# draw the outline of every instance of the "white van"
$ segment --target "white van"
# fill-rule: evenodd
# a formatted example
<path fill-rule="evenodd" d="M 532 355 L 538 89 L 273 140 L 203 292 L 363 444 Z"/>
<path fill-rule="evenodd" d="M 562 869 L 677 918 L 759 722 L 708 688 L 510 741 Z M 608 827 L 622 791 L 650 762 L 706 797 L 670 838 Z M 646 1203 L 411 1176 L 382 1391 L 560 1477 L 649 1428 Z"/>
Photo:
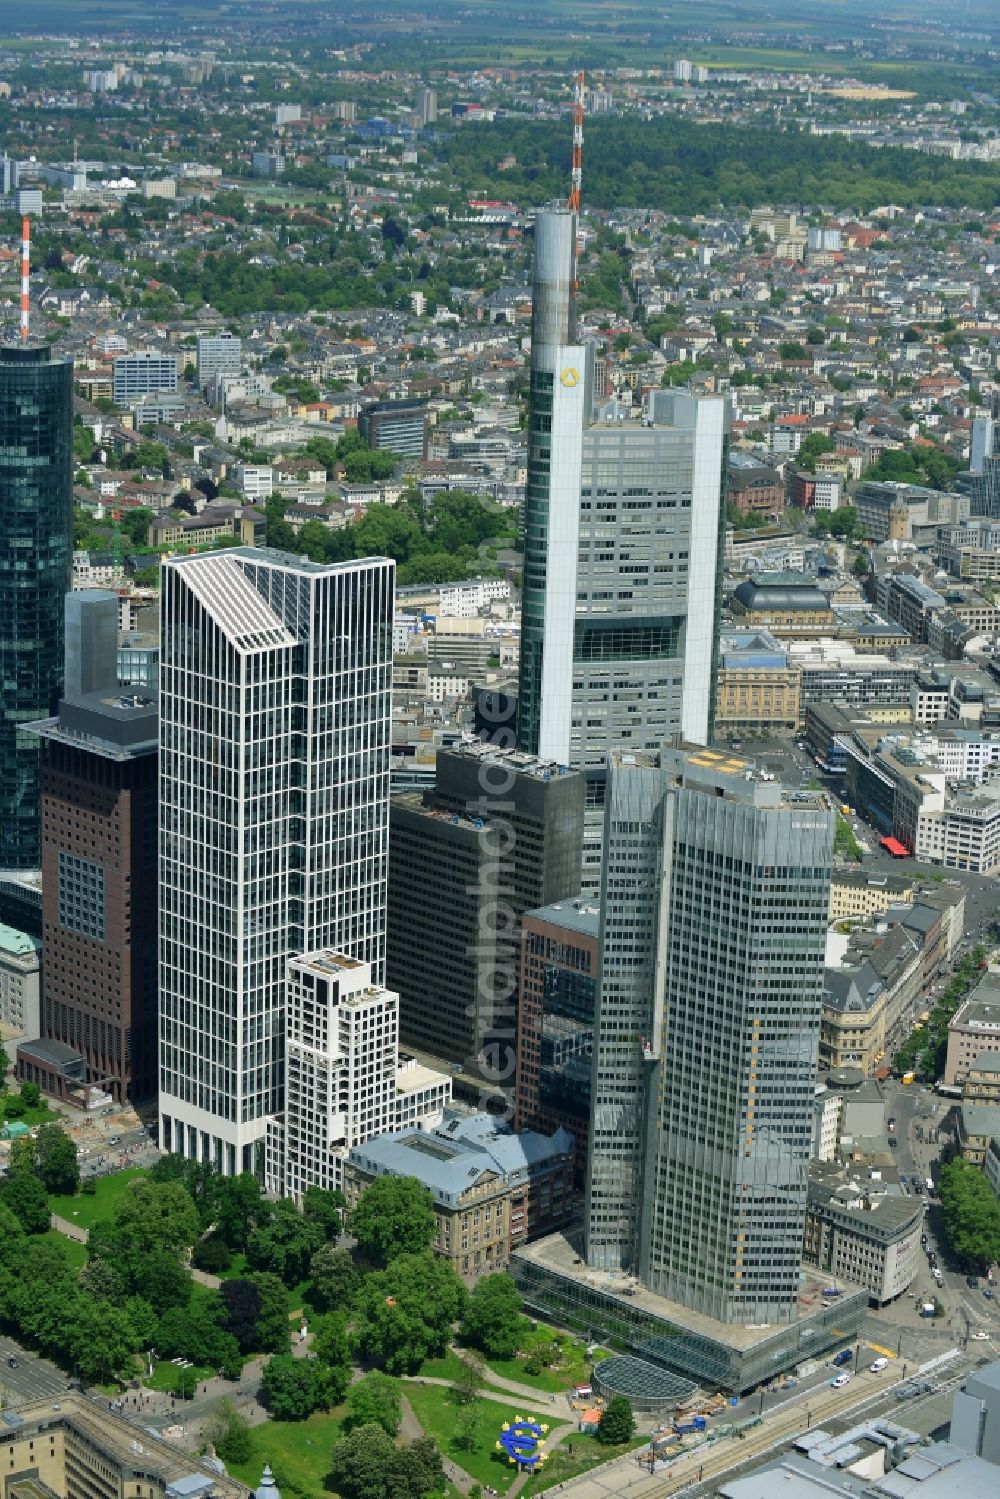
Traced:
<path fill-rule="evenodd" d="M 887 1357 L 878 1357 L 870 1366 L 870 1372 L 875 1373 L 879 1373 L 889 1366 Z"/>
<path fill-rule="evenodd" d="M 830 1381 L 832 1388 L 841 1388 L 851 1381 L 851 1373 L 841 1373 Z"/>

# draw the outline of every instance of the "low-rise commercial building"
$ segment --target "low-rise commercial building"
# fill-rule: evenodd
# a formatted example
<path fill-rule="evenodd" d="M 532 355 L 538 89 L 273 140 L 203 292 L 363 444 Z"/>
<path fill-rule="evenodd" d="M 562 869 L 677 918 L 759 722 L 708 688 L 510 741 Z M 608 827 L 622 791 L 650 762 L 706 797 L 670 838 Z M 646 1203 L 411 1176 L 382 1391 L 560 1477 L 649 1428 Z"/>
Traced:
<path fill-rule="evenodd" d="M 0 923 L 0 1024 L 28 1040 L 37 1039 L 41 1032 L 40 995 L 40 943 L 35 937 Z"/>
<path fill-rule="evenodd" d="M 57 1405 L 50 1398 L 5 1411 L 0 1422 L 0 1450 L 5 1494 L 25 1499 L 47 1499 L 58 1494 L 73 1499 L 117 1499 L 135 1495 L 145 1499 L 250 1499 L 250 1491 L 208 1458 L 194 1458 L 146 1428 L 140 1428 L 103 1408 L 102 1403 L 72 1393 L 61 1395 Z"/>
<path fill-rule="evenodd" d="M 981 1063 L 982 1052 L 1000 1053 L 1000 975 L 987 973 L 970 996 L 959 1008 L 950 1022 L 944 1077 L 945 1084 L 951 1087 L 964 1085 L 972 1066 Z"/>
<path fill-rule="evenodd" d="M 432 1247 L 466 1281 L 507 1268 L 512 1249 L 567 1222 L 573 1210 L 573 1137 L 562 1128 L 549 1137 L 530 1131 L 513 1134 L 499 1132 L 494 1116 L 481 1114 L 468 1117 L 453 1115 L 433 1132 L 403 1131 L 378 1137 L 350 1150 L 344 1175 L 344 1192 L 352 1209 L 369 1183 L 381 1175 L 416 1177 L 430 1193 L 437 1227 Z"/>
<path fill-rule="evenodd" d="M 1000 1137 L 1000 1106 L 988 1104 L 963 1104 L 958 1111 L 957 1142 L 962 1158 L 971 1163 L 982 1167 L 991 1142 Z"/>
<path fill-rule="evenodd" d="M 979 1054 L 969 1068 L 963 1083 L 963 1103 L 995 1106 L 1000 1104 L 1000 1051 L 987 1051 Z"/>
<path fill-rule="evenodd" d="M 833 618 L 828 598 L 812 580 L 800 573 L 783 572 L 779 573 L 759 573 L 737 585 L 730 598 L 730 607 L 735 620 L 744 621 L 749 628 L 762 628 L 780 636 L 820 636 L 831 629 Z"/>
<path fill-rule="evenodd" d="M 800 673 L 790 666 L 787 651 L 766 631 L 723 631 L 720 648 L 717 681 L 715 728 L 717 737 L 768 737 L 794 734 L 800 722 Z"/>
<path fill-rule="evenodd" d="M 867 1287 L 872 1302 L 881 1307 L 906 1292 L 920 1268 L 923 1212 L 919 1199 L 891 1195 L 870 1181 L 863 1182 L 849 1176 L 847 1172 L 814 1162 L 810 1168 L 803 1258 L 822 1269 L 837 1286 L 842 1278 Z"/>

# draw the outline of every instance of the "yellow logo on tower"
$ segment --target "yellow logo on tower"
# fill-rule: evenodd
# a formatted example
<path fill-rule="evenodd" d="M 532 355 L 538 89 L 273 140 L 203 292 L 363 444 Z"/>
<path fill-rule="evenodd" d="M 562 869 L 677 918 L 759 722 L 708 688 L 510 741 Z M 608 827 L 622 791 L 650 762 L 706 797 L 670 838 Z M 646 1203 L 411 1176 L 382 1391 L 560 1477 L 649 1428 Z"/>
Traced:
<path fill-rule="evenodd" d="M 580 372 L 576 367 L 568 366 L 561 371 L 560 380 L 563 386 L 568 388 L 572 388 L 578 385 L 580 377 Z"/>

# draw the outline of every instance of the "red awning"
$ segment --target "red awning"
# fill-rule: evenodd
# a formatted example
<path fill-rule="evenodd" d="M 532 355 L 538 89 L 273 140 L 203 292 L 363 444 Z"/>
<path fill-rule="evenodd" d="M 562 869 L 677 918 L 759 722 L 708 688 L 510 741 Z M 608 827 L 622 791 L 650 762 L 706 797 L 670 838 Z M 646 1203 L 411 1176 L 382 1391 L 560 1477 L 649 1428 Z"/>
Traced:
<path fill-rule="evenodd" d="M 893 837 L 884 837 L 879 840 L 881 844 L 893 857 L 903 857 L 908 856 L 910 851 L 899 841 Z"/>

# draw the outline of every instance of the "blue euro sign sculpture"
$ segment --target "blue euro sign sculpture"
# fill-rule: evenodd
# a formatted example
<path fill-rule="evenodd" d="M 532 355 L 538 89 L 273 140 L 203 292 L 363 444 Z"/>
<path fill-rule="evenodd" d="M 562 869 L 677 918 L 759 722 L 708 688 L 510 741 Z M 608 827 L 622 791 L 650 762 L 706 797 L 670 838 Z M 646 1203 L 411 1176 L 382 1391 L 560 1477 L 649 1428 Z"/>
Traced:
<path fill-rule="evenodd" d="M 538 1464 L 541 1458 L 540 1444 L 545 1440 L 542 1427 L 533 1421 L 523 1420 L 515 1422 L 506 1430 L 501 1433 L 500 1444 L 508 1456 L 523 1467 L 532 1467 Z"/>

